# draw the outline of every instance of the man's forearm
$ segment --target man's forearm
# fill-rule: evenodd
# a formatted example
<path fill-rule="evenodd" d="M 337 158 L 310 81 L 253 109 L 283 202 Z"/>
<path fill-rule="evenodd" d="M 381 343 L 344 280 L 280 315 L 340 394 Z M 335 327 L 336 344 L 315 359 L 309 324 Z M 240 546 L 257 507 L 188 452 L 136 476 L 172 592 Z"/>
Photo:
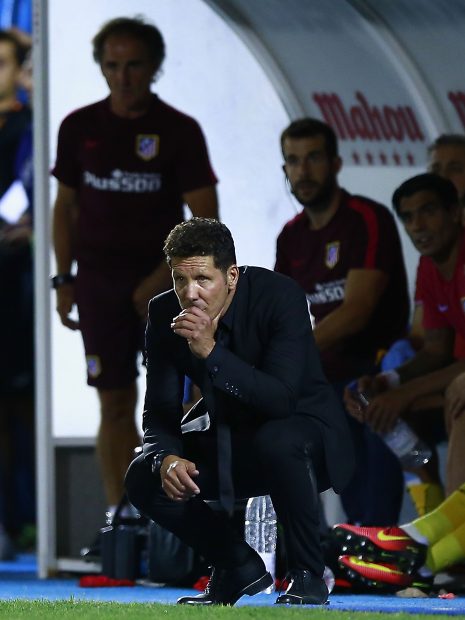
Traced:
<path fill-rule="evenodd" d="M 65 208 L 56 207 L 54 211 L 53 222 L 53 240 L 57 270 L 58 273 L 66 273 L 70 272 L 75 256 L 75 224 L 72 215 Z"/>
<path fill-rule="evenodd" d="M 449 385 L 457 376 L 465 371 L 465 360 L 459 360 L 445 367 L 435 371 L 418 376 L 408 381 L 404 381 L 402 374 L 401 376 L 402 386 L 409 391 L 413 400 L 436 393 L 443 393 Z"/>
<path fill-rule="evenodd" d="M 415 356 L 396 369 L 399 375 L 401 383 L 405 383 L 425 376 L 440 371 L 453 364 L 453 359 L 449 357 L 434 355 L 422 349 L 415 354 Z"/>
<path fill-rule="evenodd" d="M 365 318 L 362 313 L 347 307 L 343 304 L 315 325 L 313 332 L 315 340 L 319 351 L 324 351 L 359 332 L 364 328 L 366 323 Z"/>

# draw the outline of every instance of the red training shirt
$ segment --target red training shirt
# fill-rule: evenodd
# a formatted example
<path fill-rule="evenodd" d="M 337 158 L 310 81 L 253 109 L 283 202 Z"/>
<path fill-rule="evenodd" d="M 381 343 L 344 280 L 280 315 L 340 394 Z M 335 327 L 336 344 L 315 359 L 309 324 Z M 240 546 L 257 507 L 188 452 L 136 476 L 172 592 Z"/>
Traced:
<path fill-rule="evenodd" d="M 206 144 L 201 129 L 195 120 L 166 104 L 154 94 L 147 114 L 135 119 L 118 118 L 111 110 L 109 98 L 77 110 L 65 118 L 60 127 L 56 163 L 52 173 L 60 182 L 77 190 L 79 205 L 77 251 L 77 260 L 89 266 L 104 268 L 134 268 L 149 271 L 163 259 L 162 246 L 170 230 L 183 219 L 183 193 L 215 184 L 216 178 L 209 161 Z"/>
<path fill-rule="evenodd" d="M 397 339 L 405 335 L 409 318 L 409 300 L 406 275 L 399 235 L 393 216 L 385 207 L 364 197 L 350 195 L 343 190 L 341 203 L 333 218 L 323 229 L 310 230 L 308 217 L 304 210 L 285 225 L 277 240 L 277 254 L 275 270 L 294 278 L 306 292 L 316 324 L 343 303 L 347 274 L 352 269 L 376 269 L 384 272 L 390 277 L 387 286 L 366 328 L 323 352 L 321 356 L 326 375 L 333 382 L 351 379 L 375 361 L 379 349 L 386 349 Z"/>

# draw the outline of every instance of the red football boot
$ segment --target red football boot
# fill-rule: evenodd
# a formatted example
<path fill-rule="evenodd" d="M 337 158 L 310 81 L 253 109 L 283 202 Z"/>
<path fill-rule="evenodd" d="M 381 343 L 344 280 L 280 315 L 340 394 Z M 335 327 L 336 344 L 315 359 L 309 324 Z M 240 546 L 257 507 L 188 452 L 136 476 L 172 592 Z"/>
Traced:
<path fill-rule="evenodd" d="M 424 590 L 430 590 L 433 582 L 433 576 L 424 578 L 417 573 L 410 573 L 402 571 L 397 565 L 388 563 L 375 563 L 353 556 L 344 555 L 339 557 L 339 565 L 342 571 L 350 583 L 357 587 L 364 587 L 376 589 L 377 591 L 394 592 L 407 587 L 415 587 Z"/>
<path fill-rule="evenodd" d="M 362 557 L 367 561 L 376 562 L 393 562 L 407 572 L 412 572 L 425 563 L 427 547 L 416 542 L 403 530 L 398 527 L 360 527 L 347 524 L 334 525 L 333 532 L 341 546 L 341 555 L 346 555 Z"/>

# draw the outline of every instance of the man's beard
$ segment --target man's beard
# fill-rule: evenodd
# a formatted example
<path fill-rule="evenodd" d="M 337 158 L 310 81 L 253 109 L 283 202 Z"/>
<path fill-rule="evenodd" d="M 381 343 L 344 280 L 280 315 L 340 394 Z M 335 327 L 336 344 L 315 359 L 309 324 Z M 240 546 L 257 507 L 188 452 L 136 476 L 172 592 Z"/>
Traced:
<path fill-rule="evenodd" d="M 305 207 L 315 211 L 325 211 L 327 208 L 333 196 L 337 186 L 336 179 L 330 176 L 320 187 L 319 191 L 314 196 L 314 197 L 308 200 L 304 200 L 300 199 L 298 194 L 293 189 L 292 192 L 296 199 Z"/>

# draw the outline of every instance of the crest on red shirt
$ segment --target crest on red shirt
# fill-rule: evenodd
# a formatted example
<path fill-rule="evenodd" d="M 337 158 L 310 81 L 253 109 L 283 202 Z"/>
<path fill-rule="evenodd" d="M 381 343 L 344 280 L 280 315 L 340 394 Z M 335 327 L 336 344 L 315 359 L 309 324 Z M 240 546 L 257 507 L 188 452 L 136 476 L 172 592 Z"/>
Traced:
<path fill-rule="evenodd" d="M 325 263 L 327 267 L 331 269 L 335 267 L 339 260 L 340 254 L 340 241 L 336 241 L 326 244 L 326 250 Z"/>
<path fill-rule="evenodd" d="M 138 134 L 136 137 L 136 155 L 145 161 L 149 161 L 158 155 L 159 149 L 159 136 L 154 134 Z"/>
<path fill-rule="evenodd" d="M 100 357 L 92 355 L 86 356 L 87 365 L 87 369 L 88 375 L 92 378 L 96 378 L 100 375 L 102 371 Z"/>
<path fill-rule="evenodd" d="M 463 312 L 465 313 L 465 297 L 462 297 L 461 300 L 461 304 Z"/>

